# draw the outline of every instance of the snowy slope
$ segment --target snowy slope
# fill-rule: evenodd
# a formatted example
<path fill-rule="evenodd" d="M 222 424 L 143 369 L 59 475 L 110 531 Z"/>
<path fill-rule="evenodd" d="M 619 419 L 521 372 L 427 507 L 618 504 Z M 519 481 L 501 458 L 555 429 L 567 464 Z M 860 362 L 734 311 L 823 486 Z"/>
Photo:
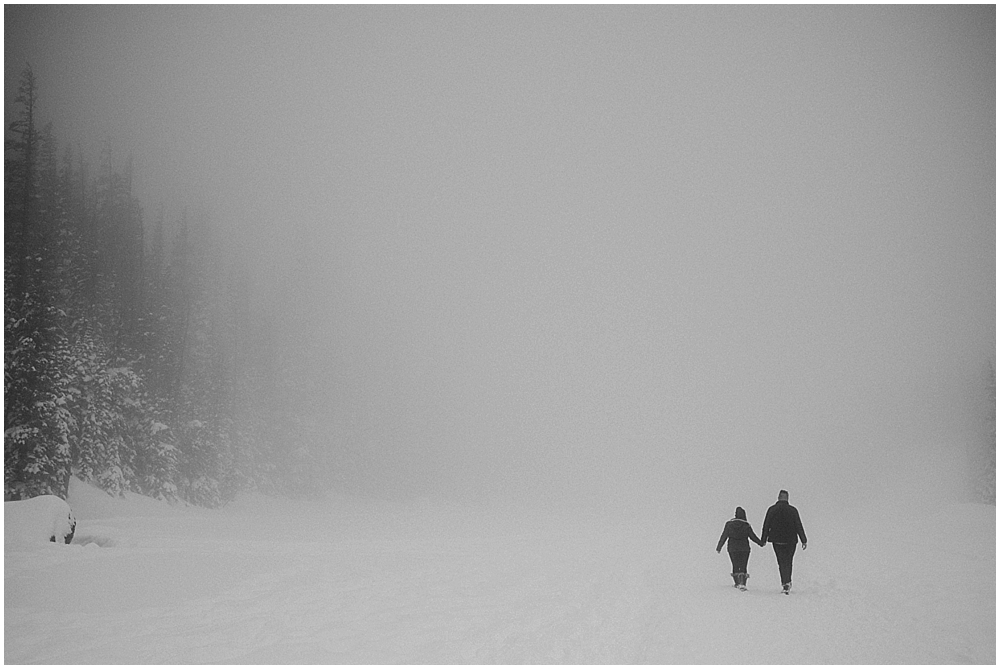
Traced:
<path fill-rule="evenodd" d="M 755 548 L 750 561 L 750 591 L 741 594 L 730 587 L 728 558 L 713 551 L 725 517 L 625 523 L 533 513 L 462 508 L 431 503 L 411 505 L 343 498 L 317 504 L 247 497 L 220 511 L 173 507 L 136 497 L 118 501 L 75 481 L 69 498 L 79 523 L 73 545 L 5 545 L 5 663 L 949 663 L 995 663 L 995 506 L 955 505 L 924 513 L 886 514 L 860 526 L 856 517 L 829 521 L 816 508 L 804 514 L 811 547 L 796 556 L 793 596 L 781 596 L 772 552 Z"/>

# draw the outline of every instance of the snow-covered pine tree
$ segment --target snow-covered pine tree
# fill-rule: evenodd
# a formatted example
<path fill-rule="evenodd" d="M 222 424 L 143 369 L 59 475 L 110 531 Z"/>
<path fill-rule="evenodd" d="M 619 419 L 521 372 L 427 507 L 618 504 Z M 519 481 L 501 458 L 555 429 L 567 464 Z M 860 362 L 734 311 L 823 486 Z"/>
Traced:
<path fill-rule="evenodd" d="M 50 493 L 65 497 L 71 463 L 69 437 L 74 419 L 66 407 L 68 391 L 68 347 L 63 315 L 53 304 L 58 289 L 56 271 L 60 258 L 58 242 L 66 220 L 59 205 L 55 145 L 49 128 L 42 134 L 37 129 L 37 83 L 29 66 L 23 73 L 16 100 L 23 108 L 10 127 L 12 138 L 5 146 L 5 233 L 11 237 L 5 241 L 4 353 L 5 357 L 4 395 L 5 405 L 5 499 Z"/>
<path fill-rule="evenodd" d="M 37 130 L 37 83 L 29 67 L 23 74 L 17 97 L 23 108 L 13 122 L 5 156 L 4 352 L 5 356 L 5 497 L 9 499 L 46 493 L 64 495 L 71 471 L 114 494 L 129 490 L 167 499 L 182 497 L 197 504 L 218 505 L 250 485 L 275 488 L 280 471 L 289 480 L 282 490 L 302 488 L 302 479 L 316 471 L 312 439 L 303 437 L 295 454 L 281 453 L 270 446 L 297 438 L 281 430 L 290 423 L 275 419 L 277 345 L 264 322 L 256 318 L 248 295 L 232 289 L 247 286 L 246 278 L 229 273 L 224 246 L 202 219 L 195 225 L 182 215 L 171 254 L 166 254 L 168 225 L 161 207 L 148 244 L 140 205 L 132 193 L 132 159 L 126 159 L 123 173 L 115 168 L 110 140 L 103 146 L 95 180 L 82 154 L 66 149 L 60 162 L 51 126 Z"/>

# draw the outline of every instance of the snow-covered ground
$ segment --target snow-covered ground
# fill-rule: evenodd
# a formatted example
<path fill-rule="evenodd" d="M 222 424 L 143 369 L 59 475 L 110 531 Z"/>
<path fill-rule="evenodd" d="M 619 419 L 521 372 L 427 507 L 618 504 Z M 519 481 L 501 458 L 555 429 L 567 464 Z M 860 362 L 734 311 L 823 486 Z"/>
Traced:
<path fill-rule="evenodd" d="M 431 502 L 407 504 L 338 498 L 314 504 L 248 496 L 219 511 L 174 507 L 137 497 L 117 500 L 75 481 L 69 498 L 79 524 L 72 545 L 5 543 L 4 663 L 903 663 L 996 663 L 995 506 L 963 504 L 901 512 L 836 513 L 800 506 L 811 545 L 796 554 L 793 595 L 782 597 L 771 548 L 753 550 L 748 593 L 732 589 L 728 558 L 713 551 L 726 516 L 707 518 L 689 509 L 665 509 L 659 518 L 623 520 L 461 507 Z M 758 531 L 764 508 L 748 510 Z"/>

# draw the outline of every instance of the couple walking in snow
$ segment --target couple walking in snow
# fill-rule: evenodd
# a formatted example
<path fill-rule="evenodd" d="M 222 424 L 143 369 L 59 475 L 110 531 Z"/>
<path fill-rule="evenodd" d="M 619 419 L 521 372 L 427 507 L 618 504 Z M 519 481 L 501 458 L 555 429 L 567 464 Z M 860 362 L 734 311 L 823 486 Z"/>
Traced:
<path fill-rule="evenodd" d="M 735 517 L 727 522 L 717 545 L 719 553 L 728 540 L 728 550 L 733 569 L 732 575 L 735 587 L 745 591 L 748 577 L 747 567 L 750 551 L 749 539 L 762 547 L 771 542 L 776 556 L 783 592 L 788 595 L 791 585 L 792 563 L 798 540 L 801 540 L 803 551 L 807 547 L 807 541 L 798 510 L 788 503 L 788 491 L 780 490 L 777 503 L 768 508 L 759 539 L 747 519 L 743 507 L 736 507 Z"/>

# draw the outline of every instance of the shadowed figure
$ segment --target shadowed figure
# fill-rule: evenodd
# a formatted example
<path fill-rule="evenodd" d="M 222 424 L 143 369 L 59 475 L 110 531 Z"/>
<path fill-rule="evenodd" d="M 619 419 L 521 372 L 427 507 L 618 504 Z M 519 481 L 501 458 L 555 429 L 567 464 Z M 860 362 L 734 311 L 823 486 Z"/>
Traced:
<path fill-rule="evenodd" d="M 778 501 L 767 510 L 761 534 L 763 542 L 771 542 L 777 559 L 783 592 L 787 595 L 790 591 L 791 586 L 792 564 L 797 544 L 797 540 L 801 540 L 803 550 L 807 549 L 807 540 L 799 514 L 798 510 L 788 502 L 788 494 L 787 490 L 780 490 L 778 497 Z"/>
<path fill-rule="evenodd" d="M 741 507 L 736 507 L 734 518 L 726 522 L 717 546 L 717 552 L 721 552 L 723 546 L 728 540 L 728 552 L 732 563 L 734 586 L 745 592 L 748 578 L 747 567 L 751 549 L 749 543 L 751 539 L 760 546 L 764 546 L 764 542 L 759 538 L 746 518 L 745 510 Z"/>

